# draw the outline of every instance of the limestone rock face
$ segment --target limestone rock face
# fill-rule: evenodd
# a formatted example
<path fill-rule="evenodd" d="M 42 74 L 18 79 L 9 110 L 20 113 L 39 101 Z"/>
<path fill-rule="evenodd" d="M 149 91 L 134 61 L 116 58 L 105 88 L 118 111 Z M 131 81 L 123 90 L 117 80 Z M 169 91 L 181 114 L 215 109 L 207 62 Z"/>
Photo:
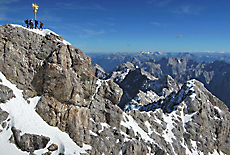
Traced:
<path fill-rule="evenodd" d="M 122 88 L 124 92 L 120 104 L 119 102 L 119 106 L 125 110 L 132 108 L 128 105 L 140 105 L 138 104 L 145 105 L 151 103 L 160 99 L 163 99 L 169 95 L 173 92 L 177 92 L 180 89 L 181 85 L 169 75 L 162 76 L 161 78 L 157 78 L 145 71 L 140 68 L 129 62 L 122 64 L 118 66 L 116 71 L 112 72 L 110 77 L 107 77 L 117 83 Z"/>
<path fill-rule="evenodd" d="M 169 96 L 164 100 L 157 103 L 152 103 L 148 105 L 143 106 L 139 108 L 142 111 L 147 111 L 159 108 L 160 105 L 162 110 L 170 115 L 173 115 L 173 127 L 172 132 L 175 136 L 176 139 L 173 140 L 172 147 L 175 149 L 180 150 L 175 154 L 185 154 L 185 148 L 178 142 L 183 141 L 181 138 L 184 138 L 186 144 L 191 151 L 193 149 L 192 142 L 196 141 L 199 150 L 205 154 L 207 154 L 218 148 L 221 148 L 221 151 L 228 154 L 229 150 L 230 149 L 225 146 L 229 145 L 229 138 L 230 140 L 229 131 L 230 127 L 229 114 L 227 106 L 221 101 L 210 93 L 204 86 L 201 82 L 195 80 L 191 80 L 184 84 L 180 90 L 175 94 L 172 95 L 175 97 Z M 156 125 L 159 133 L 164 133 L 164 127 L 160 125 Z M 162 112 L 159 114 L 155 113 L 155 115 L 164 122 L 167 121 L 161 117 L 164 115 Z M 183 117 L 187 115 L 193 116 L 188 120 Z M 223 141 L 226 143 L 218 143 L 218 141 Z M 218 136 L 218 140 L 214 138 Z M 140 119 L 140 116 L 137 117 Z M 168 118 L 168 116 L 165 117 Z"/>
<path fill-rule="evenodd" d="M 228 155 L 229 149 L 225 146 L 229 146 L 229 132 L 230 126 L 228 109 L 226 105 L 207 90 L 202 83 L 196 80 L 192 80 L 188 81 L 182 85 L 177 83 L 172 77 L 167 75 L 160 78 L 156 78 L 149 76 L 149 74 L 135 67 L 134 68 L 122 67 L 127 65 L 122 64 L 120 68 L 125 70 L 118 70 L 113 72 L 111 77 L 122 87 L 127 97 L 126 99 L 131 100 L 126 106 L 125 109 L 129 115 L 133 118 L 138 125 L 134 128 L 121 125 L 121 130 L 129 136 L 130 140 L 125 140 L 123 147 L 123 154 L 141 154 L 145 152 L 156 154 L 196 154 L 194 150 L 207 154 L 221 148 L 221 152 Z M 149 141 L 142 138 L 141 130 L 149 134 Z M 123 115 L 122 123 L 132 121 L 129 117 Z M 132 137 L 139 141 L 131 140 Z M 224 143 L 219 143 L 219 141 L 224 141 Z M 218 136 L 218 140 L 214 138 Z M 157 145 L 153 145 L 155 141 Z M 137 130 L 138 127 L 142 128 Z"/>
<path fill-rule="evenodd" d="M 108 75 L 104 70 L 102 67 L 97 64 L 93 64 L 93 65 L 95 72 L 95 76 L 99 78 L 100 79 L 106 79 Z"/>
<path fill-rule="evenodd" d="M 146 155 L 148 151 L 146 150 L 148 150 L 146 145 L 143 145 L 143 143 L 141 143 L 138 141 L 128 141 L 130 142 L 126 142 L 125 145 L 123 154 L 126 155 L 131 155 L 129 154 L 136 155 Z"/>

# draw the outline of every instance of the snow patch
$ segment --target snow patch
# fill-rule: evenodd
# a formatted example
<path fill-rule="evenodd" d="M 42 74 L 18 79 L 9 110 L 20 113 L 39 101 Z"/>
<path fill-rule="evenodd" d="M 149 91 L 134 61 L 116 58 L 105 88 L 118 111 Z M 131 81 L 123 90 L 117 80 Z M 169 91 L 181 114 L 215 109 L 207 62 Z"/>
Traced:
<path fill-rule="evenodd" d="M 182 120 L 184 124 L 185 124 L 190 121 L 191 121 L 192 117 L 198 112 L 195 112 L 191 114 L 187 114 L 183 117 L 182 115 Z"/>
<path fill-rule="evenodd" d="M 97 136 L 98 136 L 96 133 L 90 130 L 89 131 L 90 135 L 92 135 L 96 137 Z"/>
<path fill-rule="evenodd" d="M 109 128 L 111 126 L 109 124 L 105 123 L 100 123 L 102 127 L 102 129 L 97 132 L 100 133 L 106 128 Z"/>
<path fill-rule="evenodd" d="M 48 29 L 33 29 L 27 28 L 23 26 L 15 24 L 10 24 L 14 27 L 19 27 L 35 33 L 40 35 L 44 36 L 52 34 L 58 36 L 59 36 L 59 35 L 52 31 Z M 66 45 L 71 45 L 68 41 L 64 40 L 62 41 L 57 39 L 58 42 L 61 42 Z"/>
<path fill-rule="evenodd" d="M 94 98 L 98 91 L 101 86 L 102 83 L 101 83 L 103 80 L 98 79 L 96 83 L 97 85 L 95 92 L 93 95 L 91 100 L 94 100 Z"/>
<path fill-rule="evenodd" d="M 129 115 L 128 115 L 125 113 L 123 113 L 123 117 L 128 119 L 126 122 L 122 121 L 121 120 L 121 125 L 122 125 L 130 129 L 131 127 L 136 135 L 138 133 L 140 134 L 142 139 L 147 142 L 148 141 L 153 142 L 153 138 L 152 140 L 147 133 L 142 129 L 141 129 L 134 119 Z"/>

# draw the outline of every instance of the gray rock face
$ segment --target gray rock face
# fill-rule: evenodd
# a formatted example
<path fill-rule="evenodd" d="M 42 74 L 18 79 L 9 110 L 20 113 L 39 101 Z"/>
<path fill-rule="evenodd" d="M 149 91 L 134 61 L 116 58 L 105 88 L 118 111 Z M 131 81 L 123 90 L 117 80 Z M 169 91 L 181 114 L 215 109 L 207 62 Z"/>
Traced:
<path fill-rule="evenodd" d="M 20 89 L 27 88 L 24 92 L 25 96 L 30 97 L 38 94 L 34 90 L 32 83 L 34 76 L 37 72 L 37 70 L 41 65 L 44 60 L 51 52 L 55 50 L 55 44 L 53 44 L 54 36 L 41 37 L 43 36 L 37 34 L 27 31 L 21 28 L 15 28 L 10 25 L 3 26 L 0 27 L 0 48 L 1 62 L 0 60 L 1 65 L 0 69 L 10 81 L 16 84 Z M 53 37 L 53 41 L 49 38 Z M 46 45 L 51 44 L 48 46 Z"/>
<path fill-rule="evenodd" d="M 206 154 L 214 151 L 220 148 L 223 153 L 230 152 L 226 148 L 229 142 L 229 128 L 230 130 L 229 114 L 227 106 L 207 90 L 202 83 L 195 80 L 189 81 L 182 86 L 175 81 L 171 76 L 163 76 L 160 78 L 155 78 L 150 76 L 145 72 L 140 69 L 122 67 L 124 64 L 119 67 L 123 69 L 111 73 L 117 77 L 125 77 L 123 78 L 113 78 L 121 86 L 127 96 L 127 100 L 131 100 L 126 107 L 130 114 L 142 130 L 148 133 L 153 130 L 150 137 L 159 145 L 157 146 L 151 145 L 143 141 L 144 146 L 149 146 L 150 150 L 138 145 L 136 141 L 126 141 L 123 146 L 123 154 L 134 154 L 137 150 L 139 155 L 145 152 L 151 152 L 157 154 L 186 154 L 186 152 L 194 150 L 194 147 L 192 143 L 197 142 L 197 150 Z M 121 130 L 131 137 L 136 138 L 140 141 L 142 141 L 134 135 L 137 135 L 133 130 L 121 126 Z M 165 134 L 169 136 L 172 133 L 175 137 L 171 139 L 172 142 L 164 138 Z M 219 126 L 220 122 L 221 120 L 221 127 L 226 132 L 221 132 L 221 136 L 217 134 L 221 131 L 215 126 Z M 143 111 L 154 111 L 150 117 Z M 192 115 L 191 119 L 186 121 L 186 115 Z M 174 126 L 171 130 L 167 129 L 170 123 Z M 225 143 L 218 144 L 221 138 Z M 147 126 L 146 122 L 150 122 L 151 127 Z M 136 111 L 131 109 L 138 109 L 143 112 Z M 160 119 L 161 124 L 155 122 Z M 167 121 L 171 118 L 172 122 Z M 216 137 L 220 137 L 217 141 Z"/>
<path fill-rule="evenodd" d="M 197 143 L 198 149 L 205 154 L 207 154 L 218 148 L 224 153 L 228 154 L 229 150 L 225 147 L 229 144 L 229 131 L 230 127 L 229 114 L 227 106 L 222 102 L 214 96 L 205 88 L 203 84 L 195 80 L 186 82 L 179 92 L 175 94 L 173 98 L 169 96 L 164 100 L 160 102 L 162 109 L 170 114 L 175 113 L 173 117 L 173 127 L 172 132 L 175 136 L 177 138 L 173 140 L 172 147 L 177 150 L 176 154 L 185 154 L 185 150 L 184 146 L 180 144 L 180 141 L 183 141 L 182 137 L 191 151 L 194 147 L 191 143 L 195 141 Z M 151 111 L 155 108 L 156 109 L 154 104 L 160 104 L 158 103 L 154 103 L 138 108 L 142 111 Z M 185 120 L 184 115 L 192 115 L 191 120 Z M 159 127 L 162 129 L 156 129 L 159 131 L 164 131 L 164 127 Z M 217 143 L 220 141 L 224 141 L 226 143 Z M 222 130 L 219 130 L 220 123 Z M 183 121 L 186 124 L 183 127 Z M 163 120 L 159 115 L 158 118 Z"/>
<path fill-rule="evenodd" d="M 12 141 L 23 151 L 31 152 L 31 153 L 35 151 L 36 150 L 38 150 L 46 147 L 47 144 L 50 140 L 50 138 L 38 135 L 30 134 L 24 133 L 26 134 L 21 135 L 21 131 L 17 129 L 14 127 L 12 127 L 13 136 L 14 142 L 11 138 L 11 142 Z"/>
<path fill-rule="evenodd" d="M 8 100 L 15 97 L 15 95 L 14 95 L 12 90 L 7 87 L 0 84 L 0 103 L 4 103 Z"/>
<path fill-rule="evenodd" d="M 95 72 L 95 76 L 99 78 L 100 79 L 106 79 L 108 75 L 104 70 L 102 67 L 97 64 L 95 64 L 93 65 Z"/>
<path fill-rule="evenodd" d="M 127 62 L 129 63 L 124 63 L 117 67 L 118 69 L 110 74 L 113 75 L 109 78 L 111 79 L 118 84 L 124 90 L 124 94 L 121 101 L 118 105 L 122 108 L 128 109 L 132 108 L 128 105 L 144 105 L 157 101 L 166 97 L 172 92 L 176 92 L 180 89 L 181 85 L 177 83 L 178 82 L 171 77 L 172 76 L 167 75 L 163 76 L 160 78 L 156 78 L 147 72 L 146 72 L 140 68 L 137 67 L 131 63 Z"/>
<path fill-rule="evenodd" d="M 5 111 L 0 108 L 0 124 L 2 124 L 8 117 L 9 113 Z"/>
<path fill-rule="evenodd" d="M 142 143 L 138 141 L 133 140 L 133 141 L 126 142 L 123 147 L 123 151 L 124 149 L 123 154 L 126 155 L 131 155 L 129 154 L 136 155 L 146 155 L 148 151 L 147 146 Z"/>
<path fill-rule="evenodd" d="M 230 151 L 225 148 L 229 145 L 229 128 L 230 130 L 229 114 L 227 106 L 207 90 L 202 83 L 195 80 L 189 81 L 182 86 L 175 81 L 171 76 L 163 76 L 160 78 L 155 78 L 140 69 L 125 67 L 121 67 L 125 64 L 122 64 L 120 68 L 123 68 L 112 73 L 112 74 L 119 78 L 113 78 L 123 89 L 127 96 L 127 100 L 131 100 L 126 108 L 138 125 L 144 132 L 151 133 L 150 136 L 158 145 L 153 145 L 153 143 L 148 143 L 140 139 L 141 135 L 137 137 L 138 133 L 121 125 L 121 130 L 131 137 L 139 140 L 137 141 L 124 141 L 122 154 L 135 154 L 136 150 L 140 155 L 144 152 L 151 152 L 157 154 L 187 154 L 186 152 L 194 150 L 194 141 L 197 145 L 197 150 L 206 154 L 212 152 L 221 148 L 221 151 L 226 154 Z M 215 127 L 220 125 L 221 120 L 221 126 L 224 131 L 219 135 L 220 130 Z M 175 136 L 169 140 L 164 137 L 170 136 L 172 134 Z M 155 111 L 150 113 L 151 117 L 143 111 Z M 221 138 L 225 143 L 218 144 Z M 172 123 L 172 129 L 168 129 L 169 125 L 167 125 Z M 188 115 L 192 116 L 188 121 L 187 119 Z M 139 109 L 141 112 L 131 109 Z M 146 149 L 141 145 L 148 146 Z M 145 124 L 148 122 L 151 126 Z M 139 144 L 140 140 L 143 144 Z M 220 138 L 217 141 L 216 137 Z M 171 118 L 172 122 L 169 121 Z M 160 124 L 156 122 L 161 122 Z"/>
<path fill-rule="evenodd" d="M 229 114 L 227 106 L 207 90 L 202 83 L 195 80 L 189 81 L 182 86 L 175 81 L 171 76 L 163 76 L 160 78 L 155 78 L 150 75 L 139 68 L 133 67 L 129 65 L 122 64 L 117 71 L 113 72 L 111 78 L 123 88 L 126 101 L 124 102 L 127 104 L 125 108 L 133 118 L 141 129 L 145 132 L 149 133 L 151 129 L 156 132 L 152 132 L 150 136 L 159 146 L 151 145 L 140 139 L 141 136 L 135 137 L 136 133 L 131 129 L 121 126 L 121 130 L 131 137 L 139 139 L 137 141 L 126 141 L 123 145 L 123 154 L 134 154 L 138 152 L 137 154 L 141 154 L 144 152 L 151 152 L 157 154 L 186 154 L 186 152 L 194 150 L 194 147 L 192 143 L 197 142 L 197 150 L 206 154 L 220 148 L 222 152 L 227 154 L 229 150 L 225 149 L 229 142 L 229 131 L 230 127 L 229 120 Z M 226 132 L 221 132 L 222 136 L 218 136 L 219 130 L 215 128 L 220 124 L 216 117 L 217 115 L 221 121 L 221 125 Z M 163 137 L 169 134 L 173 134 L 175 137 L 171 139 L 171 142 Z M 216 140 L 216 137 L 221 137 L 221 139 L 227 143 L 216 144 L 221 140 Z M 150 117 L 143 111 L 154 111 Z M 191 120 L 186 120 L 186 115 L 192 115 Z M 169 123 L 172 123 L 173 129 L 167 129 Z M 151 127 L 147 126 L 146 122 L 150 122 Z M 142 145 L 149 146 L 146 150 Z M 131 109 L 138 109 L 143 112 L 136 111 Z M 155 122 L 158 120 L 162 123 L 160 124 Z M 140 140 L 143 144 L 139 144 Z M 220 118 L 221 113 L 223 117 Z M 165 120 L 166 117 L 169 120 Z M 172 122 L 169 122 L 170 118 Z M 213 135 L 208 137 L 207 135 Z M 197 138 L 198 135 L 201 138 Z"/>

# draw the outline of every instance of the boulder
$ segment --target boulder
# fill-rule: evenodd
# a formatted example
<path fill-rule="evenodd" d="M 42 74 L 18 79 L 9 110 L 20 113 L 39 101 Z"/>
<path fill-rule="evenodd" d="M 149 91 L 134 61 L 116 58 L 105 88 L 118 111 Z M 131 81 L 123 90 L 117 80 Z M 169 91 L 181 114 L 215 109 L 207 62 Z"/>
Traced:
<path fill-rule="evenodd" d="M 0 108 L 0 124 L 2 124 L 2 122 L 3 122 L 8 118 L 9 114 L 9 113 L 5 111 Z"/>
<path fill-rule="evenodd" d="M 11 99 L 15 97 L 15 95 L 14 95 L 12 90 L 5 86 L 0 84 L 0 103 L 5 103 L 6 101 Z"/>
<path fill-rule="evenodd" d="M 50 139 L 51 138 L 40 135 L 30 134 L 26 133 L 22 135 L 20 130 L 19 130 L 14 127 L 11 128 L 13 135 L 14 142 L 17 146 L 18 147 L 23 151 L 31 152 L 31 153 L 37 150 L 45 148 L 47 144 L 50 140 Z"/>

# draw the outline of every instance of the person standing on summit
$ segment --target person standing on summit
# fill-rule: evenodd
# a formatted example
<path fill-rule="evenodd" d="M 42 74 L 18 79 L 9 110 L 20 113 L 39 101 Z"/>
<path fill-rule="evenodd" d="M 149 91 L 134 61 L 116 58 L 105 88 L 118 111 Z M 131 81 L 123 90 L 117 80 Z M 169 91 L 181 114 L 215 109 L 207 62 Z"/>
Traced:
<path fill-rule="evenodd" d="M 35 29 L 37 29 L 38 23 L 37 19 L 36 21 L 35 19 Z"/>
<path fill-rule="evenodd" d="M 33 27 L 33 20 L 30 20 L 30 24 L 29 22 L 30 26 L 31 30 Z"/>
<path fill-rule="evenodd" d="M 24 21 L 27 27 L 28 29 L 29 27 L 29 20 L 27 19 Z"/>
<path fill-rule="evenodd" d="M 42 31 L 43 24 L 44 23 L 40 22 L 40 27 L 39 27 Z"/>

